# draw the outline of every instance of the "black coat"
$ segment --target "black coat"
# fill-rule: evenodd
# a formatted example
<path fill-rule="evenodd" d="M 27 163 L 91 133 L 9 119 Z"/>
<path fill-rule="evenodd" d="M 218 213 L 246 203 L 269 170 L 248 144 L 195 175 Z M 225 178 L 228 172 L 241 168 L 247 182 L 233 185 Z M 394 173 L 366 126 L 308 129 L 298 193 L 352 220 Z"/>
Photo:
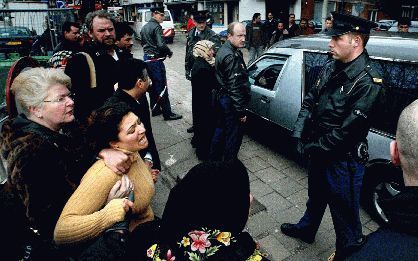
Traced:
<path fill-rule="evenodd" d="M 304 100 L 292 136 L 297 138 L 301 138 L 306 143 L 305 150 L 306 152 L 317 155 L 326 153 L 329 156 L 341 156 L 353 150 L 359 142 L 365 141 L 382 89 L 380 77 L 377 73 L 370 65 L 370 58 L 365 50 L 362 54 L 341 71 L 336 69 L 337 63 L 334 59 L 327 63 L 313 86 L 309 91 Z"/>
<path fill-rule="evenodd" d="M 383 210 L 389 220 L 389 224 L 368 235 L 366 243 L 358 252 L 347 258 L 347 260 L 377 260 L 381 261 L 404 260 L 418 260 L 418 254 L 418 187 L 407 187 L 401 193 L 390 199 L 385 199 L 380 202 Z"/>
<path fill-rule="evenodd" d="M 69 59 L 64 72 L 71 78 L 72 84 L 72 91 L 75 95 L 75 106 L 74 110 L 76 119 L 83 121 L 89 116 L 92 111 L 102 106 L 107 99 L 114 93 L 114 86 L 117 81 L 116 75 L 117 61 L 102 48 L 98 45 L 93 43 L 88 45 L 84 48 L 84 52 L 88 53 L 93 60 L 96 78 L 96 86 L 92 88 L 91 83 L 90 70 L 85 56 L 81 54 L 76 54 L 70 59 Z M 120 60 L 121 58 L 120 53 L 117 53 Z"/>
<path fill-rule="evenodd" d="M 163 31 L 161 26 L 153 17 L 149 22 L 143 26 L 140 33 L 141 37 L 141 43 L 143 47 L 144 53 L 150 55 L 155 55 L 157 59 L 157 57 L 164 57 L 172 55 L 172 51 L 168 47 L 163 38 Z"/>
<path fill-rule="evenodd" d="M 198 157 L 203 159 L 207 157 L 209 152 L 210 144 L 214 129 L 214 115 L 212 105 L 212 90 L 217 88 L 216 84 L 215 71 L 214 67 L 209 65 L 208 61 L 198 56 L 195 60 L 191 73 L 192 93 L 192 108 L 194 132 L 194 143 Z"/>
<path fill-rule="evenodd" d="M 228 95 L 231 99 L 235 110 L 240 118 L 245 116 L 245 110 L 250 100 L 251 92 L 248 76 L 247 68 L 242 55 L 242 52 L 232 45 L 229 40 L 223 45 L 219 50 L 216 56 L 215 67 L 215 74 L 221 93 Z"/>
<path fill-rule="evenodd" d="M 121 102 L 125 102 L 140 119 L 143 123 L 146 130 L 146 136 L 148 140 L 148 148 L 139 152 L 143 158 L 148 151 L 153 159 L 153 168 L 161 170 L 161 164 L 155 141 L 153 134 L 150 117 L 149 104 L 145 94 L 137 101 L 127 93 L 121 89 L 117 89 L 115 93 L 106 101 L 106 104 L 115 104 Z"/>

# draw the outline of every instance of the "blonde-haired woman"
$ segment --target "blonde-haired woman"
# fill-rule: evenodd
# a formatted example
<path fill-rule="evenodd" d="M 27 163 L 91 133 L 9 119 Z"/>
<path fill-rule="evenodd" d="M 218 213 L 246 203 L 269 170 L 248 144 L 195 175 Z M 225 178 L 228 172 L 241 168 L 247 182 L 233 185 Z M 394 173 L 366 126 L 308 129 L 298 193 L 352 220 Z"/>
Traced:
<path fill-rule="evenodd" d="M 63 129 L 80 130 L 76 128 L 68 128 L 74 121 L 74 102 L 70 93 L 71 80 L 61 69 L 32 68 L 21 73 L 15 78 L 11 89 L 15 97 L 19 113 L 17 117 L 7 120 L 2 126 L 0 142 L 2 156 L 6 163 L 8 179 L 1 193 L 1 197 L 11 198 L 15 199 L 12 205 L 7 207 L 2 200 L 0 207 L 0 222 L 8 227 L 3 232 L 4 237 L 8 239 L 5 247 L 7 254 L 14 260 L 22 259 L 24 255 L 32 260 L 62 260 L 53 244 L 53 234 L 55 225 L 64 206 L 74 191 L 84 173 L 91 164 L 93 156 L 83 145 L 82 135 L 74 135 L 76 132 Z M 23 210 L 17 215 L 14 210 L 19 208 Z M 27 251 L 28 245 L 32 251 Z M 109 154 L 105 153 L 107 160 Z M 6 204 L 11 204 L 10 199 Z"/>
<path fill-rule="evenodd" d="M 215 77 L 215 72 L 214 65 L 215 61 L 214 54 L 214 43 L 207 40 L 203 40 L 196 43 L 193 49 L 193 55 L 195 58 L 191 73 L 192 95 L 192 107 L 194 131 L 194 135 L 192 143 L 196 149 L 196 155 L 201 160 L 208 160 L 210 145 L 214 129 L 214 121 L 212 105 L 212 90 L 217 88 L 217 81 Z"/>

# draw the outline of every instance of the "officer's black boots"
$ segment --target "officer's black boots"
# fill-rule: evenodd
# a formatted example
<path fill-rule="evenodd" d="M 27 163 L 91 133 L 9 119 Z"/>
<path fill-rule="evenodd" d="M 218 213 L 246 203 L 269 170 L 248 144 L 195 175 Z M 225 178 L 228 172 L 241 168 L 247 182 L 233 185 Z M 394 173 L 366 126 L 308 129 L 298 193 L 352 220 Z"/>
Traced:
<path fill-rule="evenodd" d="M 311 232 L 304 229 L 299 228 L 294 224 L 287 223 L 283 223 L 280 228 L 281 228 L 282 233 L 288 236 L 295 238 L 297 238 L 307 243 L 311 244 L 314 242 L 315 238 L 315 234 L 314 234 Z"/>

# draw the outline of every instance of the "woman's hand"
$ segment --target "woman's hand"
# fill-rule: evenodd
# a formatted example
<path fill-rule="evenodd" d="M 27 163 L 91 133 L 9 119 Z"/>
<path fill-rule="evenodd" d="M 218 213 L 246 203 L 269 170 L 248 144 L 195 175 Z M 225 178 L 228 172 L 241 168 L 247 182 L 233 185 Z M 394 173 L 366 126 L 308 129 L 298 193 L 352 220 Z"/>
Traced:
<path fill-rule="evenodd" d="M 154 183 L 156 183 L 158 179 L 159 173 L 160 175 L 160 170 L 156 169 L 151 169 L 151 175 Z"/>
<path fill-rule="evenodd" d="M 121 175 L 128 172 L 129 169 L 132 163 L 129 156 L 122 152 L 114 149 L 112 149 L 106 148 L 108 149 L 104 149 L 99 152 L 99 157 L 103 159 L 106 166 L 108 167 L 114 172 L 119 175 Z"/>
<path fill-rule="evenodd" d="M 118 180 L 109 192 L 106 204 L 112 200 L 112 199 L 121 198 L 127 197 L 129 194 L 134 188 L 133 184 L 130 180 L 127 175 L 123 175 L 121 179 L 122 180 Z"/>

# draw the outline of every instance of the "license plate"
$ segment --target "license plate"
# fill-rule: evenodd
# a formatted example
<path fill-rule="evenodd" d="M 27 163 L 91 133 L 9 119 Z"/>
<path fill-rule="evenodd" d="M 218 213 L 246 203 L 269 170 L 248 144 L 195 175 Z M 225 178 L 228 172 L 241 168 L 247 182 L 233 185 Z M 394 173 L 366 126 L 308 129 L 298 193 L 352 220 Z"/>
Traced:
<path fill-rule="evenodd" d="M 16 45 L 20 45 L 23 43 L 20 41 L 9 41 L 11 42 L 7 42 L 6 45 L 10 45 L 15 46 Z"/>

